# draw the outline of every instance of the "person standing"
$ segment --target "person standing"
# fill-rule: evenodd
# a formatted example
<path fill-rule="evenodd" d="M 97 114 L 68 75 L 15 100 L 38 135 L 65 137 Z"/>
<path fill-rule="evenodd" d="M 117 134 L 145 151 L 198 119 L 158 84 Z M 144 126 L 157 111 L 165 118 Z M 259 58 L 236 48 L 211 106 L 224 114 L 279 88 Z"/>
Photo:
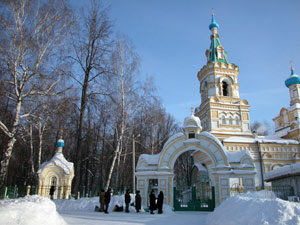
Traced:
<path fill-rule="evenodd" d="M 154 192 L 154 191 L 152 188 L 150 195 L 149 194 L 150 204 L 150 214 L 154 214 L 154 212 L 152 211 L 156 210 L 156 198 Z"/>
<path fill-rule="evenodd" d="M 53 184 L 50 188 L 50 190 L 49 194 L 51 199 L 53 199 L 53 196 L 55 191 L 55 187 Z"/>
<path fill-rule="evenodd" d="M 105 193 L 104 189 L 101 189 L 100 196 L 99 195 L 100 208 L 100 212 L 104 212 L 105 198 Z"/>
<path fill-rule="evenodd" d="M 129 189 L 126 190 L 125 199 L 125 203 L 126 207 L 125 212 L 128 213 L 129 213 L 129 205 L 131 201 L 131 198 L 129 193 Z"/>
<path fill-rule="evenodd" d="M 141 208 L 141 199 L 140 192 L 138 189 L 136 192 L 135 200 L 135 204 L 136 212 L 138 213 Z"/>
<path fill-rule="evenodd" d="M 108 210 L 109 205 L 111 198 L 111 190 L 109 187 L 105 194 L 105 213 L 108 214 L 109 213 Z"/>
<path fill-rule="evenodd" d="M 162 191 L 161 190 L 158 196 L 157 201 L 158 214 L 162 214 L 163 212 L 162 208 L 163 210 L 163 205 L 164 195 Z"/>

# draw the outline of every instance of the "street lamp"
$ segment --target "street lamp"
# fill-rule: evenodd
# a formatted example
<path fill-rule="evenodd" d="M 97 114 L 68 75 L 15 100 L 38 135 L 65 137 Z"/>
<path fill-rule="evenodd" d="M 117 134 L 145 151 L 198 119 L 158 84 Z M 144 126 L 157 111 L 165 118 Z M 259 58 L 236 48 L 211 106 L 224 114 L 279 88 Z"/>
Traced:
<path fill-rule="evenodd" d="M 133 133 L 133 154 L 132 152 L 133 160 L 133 194 L 134 194 L 136 193 L 135 188 L 136 184 L 135 186 L 135 138 L 140 136 L 140 135 L 139 133 L 136 137 Z"/>

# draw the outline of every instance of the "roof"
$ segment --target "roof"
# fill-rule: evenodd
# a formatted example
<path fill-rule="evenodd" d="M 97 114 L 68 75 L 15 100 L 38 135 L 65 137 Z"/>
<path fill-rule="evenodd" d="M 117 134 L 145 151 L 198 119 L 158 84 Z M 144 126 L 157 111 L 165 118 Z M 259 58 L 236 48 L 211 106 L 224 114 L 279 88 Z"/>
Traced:
<path fill-rule="evenodd" d="M 63 169 L 66 174 L 71 174 L 73 167 L 73 163 L 66 160 L 64 156 L 61 152 L 58 152 L 51 158 L 52 159 L 43 163 L 42 164 L 39 169 L 37 173 L 41 173 L 44 168 L 52 164 L 53 164 Z"/>
<path fill-rule="evenodd" d="M 224 139 L 223 142 L 232 143 L 267 143 L 286 144 L 299 144 L 299 142 L 295 140 L 289 139 L 284 139 L 279 137 L 275 135 L 272 135 L 268 136 L 259 136 L 255 138 L 240 137 L 234 136 L 227 138 Z"/>
<path fill-rule="evenodd" d="M 294 73 L 294 69 L 292 66 L 291 71 L 291 76 L 285 80 L 285 85 L 289 88 L 290 85 L 296 84 L 300 84 L 300 76 L 299 76 Z"/>
<path fill-rule="evenodd" d="M 287 177 L 291 175 L 300 174 L 300 163 L 295 163 L 290 165 L 278 168 L 275 169 L 271 171 L 264 174 L 264 180 L 266 181 L 270 181 L 285 177 Z"/>

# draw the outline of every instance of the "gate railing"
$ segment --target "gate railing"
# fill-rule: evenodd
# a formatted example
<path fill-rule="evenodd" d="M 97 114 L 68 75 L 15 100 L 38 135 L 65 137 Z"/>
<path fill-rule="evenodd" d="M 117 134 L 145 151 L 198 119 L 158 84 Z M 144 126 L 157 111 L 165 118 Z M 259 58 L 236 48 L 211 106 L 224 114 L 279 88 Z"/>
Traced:
<path fill-rule="evenodd" d="M 175 211 L 213 211 L 215 207 L 215 192 L 214 187 L 211 187 L 205 190 L 204 193 L 199 193 L 199 189 L 197 192 L 196 187 L 191 187 L 184 190 L 176 189 L 176 187 L 174 187 L 174 207 Z"/>

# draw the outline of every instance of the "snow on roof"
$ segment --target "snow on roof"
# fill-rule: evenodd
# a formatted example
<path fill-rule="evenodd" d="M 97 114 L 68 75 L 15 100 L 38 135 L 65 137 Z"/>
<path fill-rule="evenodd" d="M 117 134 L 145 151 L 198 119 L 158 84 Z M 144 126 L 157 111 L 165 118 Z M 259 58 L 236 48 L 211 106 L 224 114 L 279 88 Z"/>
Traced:
<path fill-rule="evenodd" d="M 135 175 L 145 176 L 154 175 L 152 176 L 159 175 L 171 175 L 175 174 L 173 172 L 159 171 L 155 171 L 151 170 L 153 171 L 141 171 L 135 172 Z"/>
<path fill-rule="evenodd" d="M 232 163 L 235 162 L 240 162 L 244 156 L 249 156 L 252 160 L 252 157 L 249 151 L 247 150 L 240 150 L 242 151 L 232 152 L 227 152 L 228 161 Z"/>
<path fill-rule="evenodd" d="M 52 159 L 43 163 L 42 164 L 39 169 L 37 173 L 41 173 L 44 168 L 51 164 L 54 164 L 59 167 L 63 169 L 66 174 L 71 174 L 73 168 L 73 164 L 72 162 L 68 162 L 65 158 L 61 152 L 57 152 L 52 158 Z"/>
<path fill-rule="evenodd" d="M 158 164 L 159 156 L 160 158 L 160 153 L 152 155 L 148 154 L 141 154 L 139 158 L 139 162 L 140 160 L 144 160 L 146 161 L 148 165 L 156 165 Z"/>
<path fill-rule="evenodd" d="M 200 134 L 214 140 L 221 148 L 224 152 L 227 157 L 227 158 L 230 163 L 236 162 L 240 162 L 242 158 L 246 155 L 252 158 L 252 157 L 249 151 L 247 150 L 240 151 L 236 152 L 230 152 L 226 149 L 225 149 L 223 145 L 220 141 L 220 140 L 210 133 L 208 132 L 203 132 Z"/>
<path fill-rule="evenodd" d="M 168 144 L 174 140 L 183 136 L 185 135 L 181 132 L 180 132 L 178 133 L 177 133 L 171 136 L 164 145 L 163 148 L 165 148 Z"/>
<path fill-rule="evenodd" d="M 207 172 L 207 168 L 205 167 L 200 163 L 196 163 L 193 165 L 197 167 L 199 171 L 202 171 Z"/>
<path fill-rule="evenodd" d="M 199 117 L 197 117 L 192 114 L 192 115 L 189 116 L 184 119 L 184 128 L 188 128 L 192 126 L 194 128 L 202 128 L 201 126 L 201 122 Z"/>
<path fill-rule="evenodd" d="M 296 163 L 294 164 L 288 165 L 283 167 L 277 168 L 264 174 L 264 180 L 266 181 L 270 181 L 275 179 L 278 178 L 286 177 L 287 176 L 296 174 L 300 173 L 300 163 Z"/>
<path fill-rule="evenodd" d="M 283 136 L 287 135 L 290 130 L 290 126 L 289 126 L 287 127 L 286 127 L 277 131 L 275 131 L 275 135 L 278 137 L 283 137 Z"/>
<path fill-rule="evenodd" d="M 223 142 L 232 143 L 236 142 L 239 143 L 257 143 L 255 142 L 264 143 L 268 143 L 285 144 L 299 144 L 299 142 L 294 140 L 288 139 L 284 139 L 279 137 L 275 135 L 272 135 L 268 136 L 258 136 L 257 138 L 253 138 L 239 137 L 235 136 L 227 138 L 224 139 Z"/>

